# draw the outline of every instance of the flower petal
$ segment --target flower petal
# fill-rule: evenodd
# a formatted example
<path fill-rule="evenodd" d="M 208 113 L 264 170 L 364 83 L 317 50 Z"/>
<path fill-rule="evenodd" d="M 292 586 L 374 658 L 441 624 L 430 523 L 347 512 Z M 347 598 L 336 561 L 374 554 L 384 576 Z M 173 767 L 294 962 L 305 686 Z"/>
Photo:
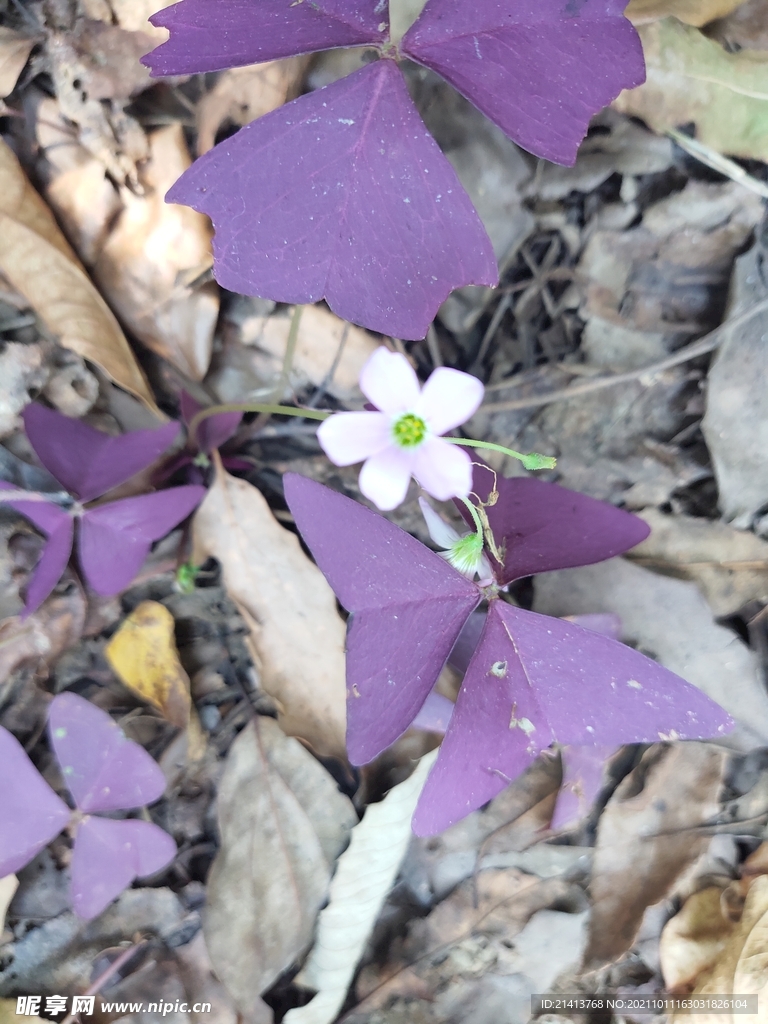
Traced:
<path fill-rule="evenodd" d="M 348 466 L 364 460 L 392 445 L 392 437 L 389 417 L 379 412 L 355 411 L 334 414 L 322 423 L 317 432 L 318 440 L 325 453 L 332 462 L 339 466 Z"/>
<path fill-rule="evenodd" d="M 384 511 L 392 510 L 404 501 L 410 481 L 414 459 L 414 455 L 393 446 L 373 456 L 366 461 L 360 473 L 359 486 L 363 495 L 376 504 L 378 508 Z"/>
<path fill-rule="evenodd" d="M 449 550 L 454 542 L 460 538 L 460 534 L 438 514 L 424 498 L 420 496 L 419 503 L 431 539 L 438 547 L 445 551 Z"/>
<path fill-rule="evenodd" d="M 476 412 L 482 401 L 484 393 L 484 386 L 476 377 L 455 369 L 440 367 L 432 373 L 424 386 L 419 400 L 413 411 L 425 419 L 434 434 L 443 434 L 467 421 Z"/>
<path fill-rule="evenodd" d="M 390 414 L 396 414 L 413 410 L 420 397 L 420 389 L 417 376 L 406 357 L 399 353 L 392 353 L 382 345 L 369 358 L 361 371 L 359 382 L 362 392 L 377 409 Z"/>
<path fill-rule="evenodd" d="M 431 437 L 416 449 L 414 458 L 413 473 L 424 490 L 437 499 L 443 501 L 453 497 L 465 497 L 470 493 L 472 485 L 472 462 L 467 452 L 439 438 Z"/>

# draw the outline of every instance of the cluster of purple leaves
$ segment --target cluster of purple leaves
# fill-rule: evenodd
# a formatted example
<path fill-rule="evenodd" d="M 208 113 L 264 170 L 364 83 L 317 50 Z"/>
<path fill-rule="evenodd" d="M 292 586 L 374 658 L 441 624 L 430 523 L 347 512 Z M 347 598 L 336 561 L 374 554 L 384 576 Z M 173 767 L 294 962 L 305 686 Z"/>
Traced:
<path fill-rule="evenodd" d="M 455 173 L 428 132 L 410 98 L 396 59 L 403 56 L 439 73 L 518 144 L 543 158 L 571 165 L 593 114 L 645 77 L 640 39 L 623 13 L 628 0 L 431 0 L 397 47 L 390 40 L 387 0 L 183 0 L 152 17 L 153 24 L 169 28 L 171 37 L 143 59 L 155 76 L 206 72 L 339 47 L 370 46 L 382 57 L 349 76 L 262 117 L 203 156 L 175 184 L 166 198 L 209 214 L 215 225 L 215 276 L 231 291 L 297 304 L 325 300 L 340 317 L 405 340 L 423 338 L 442 301 L 456 286 L 497 283 L 497 267 L 489 237 Z"/>
<path fill-rule="evenodd" d="M 182 388 L 180 395 L 180 409 L 182 421 L 188 432 L 188 439 L 185 449 L 163 466 L 159 479 L 166 480 L 179 470 L 186 470 L 187 483 L 202 485 L 205 481 L 204 468 L 209 465 L 209 457 L 213 451 L 222 447 L 236 432 L 244 415 L 240 412 L 217 413 L 200 420 L 192 437 L 190 428 L 196 416 L 204 407 Z M 223 466 L 232 471 L 252 469 L 251 464 L 235 456 L 227 455 L 222 458 Z"/>
<path fill-rule="evenodd" d="M 453 654 L 467 666 L 436 763 L 429 776 L 413 819 L 414 832 L 423 835 L 437 833 L 493 798 L 553 743 L 579 748 L 614 748 L 625 743 L 702 738 L 722 733 L 733 725 L 723 710 L 693 686 L 655 662 L 598 630 L 517 608 L 500 597 L 500 590 L 515 580 L 541 572 L 593 563 L 626 551 L 648 535 L 647 525 L 631 514 L 556 485 L 528 478 L 501 479 L 481 464 L 475 468 L 473 490 L 486 503 L 495 489 L 499 497 L 485 510 L 502 562 L 489 553 L 496 585 L 485 589 L 465 578 L 444 559 L 382 517 L 328 488 L 295 474 L 285 475 L 285 495 L 299 530 L 343 606 L 352 614 L 347 640 L 347 742 L 351 762 L 364 765 L 397 739 L 416 719 L 465 627 L 463 646 Z M 482 600 L 489 601 L 486 615 L 471 618 Z"/>
<path fill-rule="evenodd" d="M 165 777 L 156 763 L 142 747 L 127 738 L 107 714 L 75 694 L 65 693 L 53 699 L 48 713 L 49 739 L 77 810 L 73 813 L 44 780 L 14 736 L 0 726 L 0 878 L 20 870 L 66 827 L 76 833 L 71 863 L 71 902 L 77 915 L 87 920 L 96 916 L 135 879 L 154 874 L 168 865 L 177 852 L 173 839 L 159 827 L 144 820 L 103 818 L 95 814 L 129 810 L 157 801 L 165 789 Z"/>
<path fill-rule="evenodd" d="M 189 515 L 205 495 L 205 488 L 191 485 L 85 507 L 154 462 L 174 441 L 180 428 L 178 423 L 170 423 L 153 430 L 140 430 L 113 437 L 34 402 L 23 411 L 26 434 L 41 463 L 73 498 L 64 508 L 49 494 L 32 491 L 21 496 L 13 485 L 0 481 L 0 501 L 22 513 L 48 538 L 27 588 L 25 616 L 36 610 L 55 587 L 69 562 L 77 532 L 77 554 L 82 575 L 96 593 L 109 597 L 129 586 L 153 544 Z"/>

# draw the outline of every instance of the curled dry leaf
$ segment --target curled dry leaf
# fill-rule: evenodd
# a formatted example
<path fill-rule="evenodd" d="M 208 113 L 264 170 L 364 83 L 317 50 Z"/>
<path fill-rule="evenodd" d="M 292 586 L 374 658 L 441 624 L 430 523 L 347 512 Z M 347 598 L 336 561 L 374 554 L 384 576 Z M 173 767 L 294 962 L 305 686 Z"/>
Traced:
<path fill-rule="evenodd" d="M 647 79 L 644 85 L 620 94 L 614 105 L 620 112 L 641 118 L 658 133 L 690 123 L 695 124 L 697 140 L 719 152 L 746 158 L 768 160 L 768 60 L 765 53 L 748 50 L 730 54 L 698 30 L 672 18 L 639 27 L 647 68 Z"/>
<path fill-rule="evenodd" d="M 308 1005 L 289 1011 L 285 1018 L 286 1024 L 332 1024 L 340 1011 L 356 968 L 412 838 L 411 819 L 428 773 L 437 756 L 437 750 L 422 757 L 410 777 L 392 789 L 381 802 L 369 806 L 361 823 L 353 829 L 349 848 L 341 857 L 331 885 L 329 904 L 321 913 L 314 947 L 297 979 L 298 983 L 316 990 L 317 994 Z"/>
<path fill-rule="evenodd" d="M 744 994 L 758 994 L 758 1016 L 752 1018 L 762 1024 L 766 1019 L 766 998 L 768 994 L 768 876 L 763 875 L 755 879 L 748 893 L 742 916 L 719 955 L 711 971 L 702 975 L 691 993 L 692 997 L 701 996 Z M 703 1014 L 697 1018 L 703 1024 L 721 1024 L 738 1019 L 736 1015 L 721 1012 L 717 1014 Z M 671 1016 L 672 1023 L 690 1019 L 679 1014 Z"/>
<path fill-rule="evenodd" d="M 683 871 L 705 849 L 711 837 L 697 829 L 715 815 L 719 808 L 719 795 L 728 754 L 725 750 L 702 743 L 690 742 L 669 747 L 655 746 L 649 749 L 638 766 L 620 783 L 599 820 L 591 887 L 593 904 L 587 965 L 595 966 L 615 960 L 631 947 L 647 907 L 663 899 Z"/>
<path fill-rule="evenodd" d="M 5 685 L 18 669 L 26 665 L 46 669 L 54 663 L 62 653 L 73 646 L 81 637 L 86 622 L 86 603 L 82 590 L 77 586 L 70 586 L 65 593 L 50 596 L 37 611 L 23 620 L 17 616 L 5 619 L 0 625 L 0 695 Z"/>
<path fill-rule="evenodd" d="M 0 252 L 0 271 L 27 300 L 49 330 L 63 345 L 99 366 L 114 382 L 140 398 L 151 410 L 158 411 L 144 376 L 116 319 L 87 276 L 56 224 L 51 212 L 29 183 L 13 151 L 0 139 L 0 236 L 4 240 Z"/>
<path fill-rule="evenodd" d="M 745 0 L 631 0 L 625 12 L 627 17 L 637 25 L 669 17 L 674 17 L 681 21 L 694 26 L 703 26 L 716 19 L 724 17 L 743 4 Z"/>
<path fill-rule="evenodd" d="M 37 40 L 28 36 L 16 32 L 8 28 L 0 26 L 0 99 L 4 98 L 12 92 L 25 65 L 31 51 Z"/>
<path fill-rule="evenodd" d="M 194 380 L 201 380 L 208 368 L 219 305 L 217 286 L 211 282 L 193 291 L 183 282 L 197 276 L 211 264 L 210 229 L 207 219 L 189 208 L 165 203 L 164 194 L 190 164 L 182 127 L 174 123 L 149 135 L 149 158 L 139 173 L 147 194 L 136 195 L 126 190 L 122 193 L 123 210 L 113 229 L 106 237 L 94 265 L 94 275 L 122 322 L 142 342 Z"/>
<path fill-rule="evenodd" d="M 218 819 L 222 845 L 209 875 L 204 932 L 213 967 L 244 1015 L 261 1006 L 260 994 L 307 948 L 312 936 L 317 915 L 327 894 L 333 861 L 343 848 L 356 817 L 350 801 L 339 793 L 331 776 L 297 741 L 287 738 L 272 719 L 256 718 L 240 733 L 231 748 L 218 792 Z"/>
<path fill-rule="evenodd" d="M 249 648 L 260 673 L 262 687 L 277 701 L 281 726 L 288 734 L 303 737 L 321 754 L 345 757 L 345 627 L 337 612 L 335 598 L 323 575 L 302 551 L 296 536 L 278 524 L 260 492 L 253 486 L 226 473 L 214 451 L 215 480 L 193 521 L 193 560 L 200 565 L 211 555 L 221 563 L 225 586 L 250 628 Z"/>
<path fill-rule="evenodd" d="M 218 130 L 227 123 L 242 127 L 259 117 L 279 107 L 299 94 L 304 74 L 311 58 L 305 56 L 230 69 L 222 73 L 211 91 L 197 103 L 198 156 L 214 147 Z"/>
<path fill-rule="evenodd" d="M 170 723 L 184 729 L 189 724 L 191 699 L 189 679 L 179 659 L 174 637 L 174 618 L 166 607 L 150 600 L 140 603 L 125 620 L 105 648 L 105 655 L 113 670 L 123 683 L 143 700 L 157 708 Z"/>

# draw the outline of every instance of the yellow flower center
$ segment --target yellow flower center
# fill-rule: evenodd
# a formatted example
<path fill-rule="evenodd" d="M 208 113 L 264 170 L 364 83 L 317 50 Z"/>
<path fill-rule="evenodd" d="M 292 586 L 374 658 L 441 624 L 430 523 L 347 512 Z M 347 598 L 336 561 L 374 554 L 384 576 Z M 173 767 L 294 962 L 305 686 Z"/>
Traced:
<path fill-rule="evenodd" d="M 425 439 L 427 434 L 427 425 L 423 419 L 411 413 L 405 413 L 394 422 L 392 431 L 395 442 L 399 447 L 407 449 L 418 447 Z"/>

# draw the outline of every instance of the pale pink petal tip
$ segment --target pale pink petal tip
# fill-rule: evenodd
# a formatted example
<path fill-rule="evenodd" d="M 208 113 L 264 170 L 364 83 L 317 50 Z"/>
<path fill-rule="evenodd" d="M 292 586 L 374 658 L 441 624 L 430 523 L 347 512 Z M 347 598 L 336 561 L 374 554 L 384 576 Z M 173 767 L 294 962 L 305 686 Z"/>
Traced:
<path fill-rule="evenodd" d="M 343 412 L 332 415 L 320 425 L 317 435 L 319 443 L 327 456 L 335 465 L 346 466 L 361 462 L 389 446 L 392 441 L 389 417 L 381 412 Z"/>
<path fill-rule="evenodd" d="M 420 496 L 419 503 L 431 539 L 438 547 L 446 551 L 460 538 L 460 534 L 438 514 L 424 498 Z"/>
<path fill-rule="evenodd" d="M 361 391 L 375 407 L 383 412 L 393 415 L 413 410 L 419 400 L 420 390 L 417 376 L 406 357 L 399 353 L 392 353 L 382 345 L 368 359 L 361 372 L 359 380 Z"/>
<path fill-rule="evenodd" d="M 469 374 L 451 368 L 441 367 L 432 373 L 426 383 L 414 411 L 425 419 L 433 433 L 440 435 L 464 423 L 472 417 L 481 404 L 484 393 L 484 387 L 480 380 Z"/>
<path fill-rule="evenodd" d="M 359 486 L 362 494 L 383 511 L 389 511 L 400 505 L 405 500 L 413 467 L 413 455 L 396 448 L 391 447 L 369 458 L 364 464 L 359 477 Z"/>
<path fill-rule="evenodd" d="M 422 444 L 415 453 L 413 469 L 414 476 L 425 491 L 438 500 L 444 501 L 468 496 L 472 487 L 472 462 L 470 456 L 463 450 L 440 438 L 432 437 Z"/>

